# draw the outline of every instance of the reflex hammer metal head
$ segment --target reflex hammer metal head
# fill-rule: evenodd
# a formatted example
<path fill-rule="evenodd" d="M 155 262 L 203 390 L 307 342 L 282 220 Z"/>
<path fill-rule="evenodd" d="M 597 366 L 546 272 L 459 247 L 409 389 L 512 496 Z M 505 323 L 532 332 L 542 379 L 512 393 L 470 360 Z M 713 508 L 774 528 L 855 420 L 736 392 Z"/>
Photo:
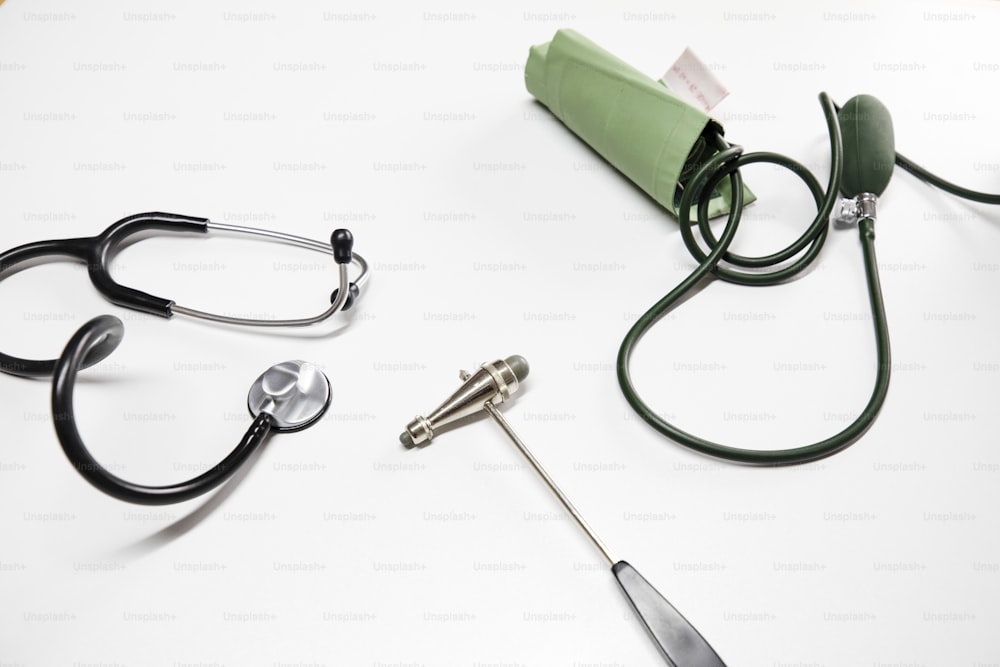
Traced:
<path fill-rule="evenodd" d="M 576 508 L 530 451 L 496 407 L 515 393 L 528 373 L 528 364 L 524 357 L 516 355 L 506 359 L 482 364 L 476 373 L 459 372 L 464 384 L 427 417 L 419 416 L 409 423 L 399 439 L 404 446 L 411 447 L 430 442 L 437 430 L 482 411 L 489 415 L 501 428 L 544 481 L 610 564 L 617 562 L 607 547 L 585 520 Z"/>
<path fill-rule="evenodd" d="M 482 364 L 476 372 L 471 374 L 465 371 L 460 371 L 460 379 L 464 381 L 463 385 L 426 417 L 418 416 L 407 425 L 405 431 L 400 434 L 399 439 L 404 446 L 411 447 L 429 443 L 437 432 L 461 419 L 475 414 L 484 409 L 486 403 L 496 405 L 505 401 L 518 390 L 520 383 L 527 377 L 529 370 L 528 362 L 522 356 L 514 355 L 502 360 Z"/>

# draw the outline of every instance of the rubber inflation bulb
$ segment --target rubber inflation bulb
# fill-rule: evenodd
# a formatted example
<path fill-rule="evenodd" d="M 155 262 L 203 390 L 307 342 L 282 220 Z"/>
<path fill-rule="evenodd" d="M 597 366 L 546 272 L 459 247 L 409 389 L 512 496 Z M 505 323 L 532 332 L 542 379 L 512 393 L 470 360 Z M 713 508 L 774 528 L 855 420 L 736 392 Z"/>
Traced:
<path fill-rule="evenodd" d="M 862 193 L 871 193 L 880 197 L 891 179 L 895 161 L 894 135 L 891 117 L 887 108 L 877 99 L 870 95 L 858 95 L 846 101 L 838 115 L 843 144 L 843 174 L 840 188 L 845 197 L 853 198 Z"/>

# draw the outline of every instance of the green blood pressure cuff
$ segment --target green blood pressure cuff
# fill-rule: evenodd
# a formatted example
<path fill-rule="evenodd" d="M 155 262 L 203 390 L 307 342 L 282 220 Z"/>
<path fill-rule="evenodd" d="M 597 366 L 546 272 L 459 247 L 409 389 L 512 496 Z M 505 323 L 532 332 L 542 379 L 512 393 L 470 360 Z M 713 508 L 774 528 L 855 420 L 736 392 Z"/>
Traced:
<path fill-rule="evenodd" d="M 686 177 L 693 174 L 699 165 L 716 152 L 705 135 L 722 134 L 722 127 L 703 112 L 684 102 L 664 84 L 653 80 L 572 30 L 559 30 L 551 41 L 531 48 L 525 70 L 526 88 L 571 130 L 616 168 L 675 216 Z M 709 206 L 710 218 L 728 213 L 731 199 L 730 184 L 727 178 L 713 194 Z M 744 188 L 744 204 L 752 202 L 755 196 Z"/>

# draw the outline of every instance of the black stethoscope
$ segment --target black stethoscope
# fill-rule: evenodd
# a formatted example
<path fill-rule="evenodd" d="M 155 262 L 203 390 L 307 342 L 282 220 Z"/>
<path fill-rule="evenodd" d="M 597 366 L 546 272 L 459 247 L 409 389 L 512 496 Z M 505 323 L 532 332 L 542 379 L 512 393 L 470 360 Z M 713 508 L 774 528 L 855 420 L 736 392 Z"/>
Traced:
<path fill-rule="evenodd" d="M 33 242 L 0 253 L 0 279 L 39 261 L 67 258 L 85 262 L 92 283 L 105 298 L 118 305 L 167 318 L 179 314 L 231 325 L 278 327 L 295 327 L 316 324 L 353 305 L 368 277 L 368 263 L 353 251 L 353 236 L 347 229 L 334 230 L 329 244 L 275 231 L 217 223 L 202 218 L 166 213 L 143 213 L 121 219 L 98 236 Z M 170 233 L 205 233 L 216 231 L 243 234 L 331 254 L 339 269 L 339 285 L 330 296 L 331 305 L 318 316 L 295 319 L 259 319 L 231 317 L 179 306 L 173 301 L 121 285 L 110 276 L 108 263 L 135 235 L 158 231 Z M 88 321 L 72 337 L 58 359 L 31 360 L 0 353 L 0 371 L 23 377 L 53 377 L 51 402 L 54 427 L 63 450 L 76 470 L 96 488 L 120 500 L 144 505 L 161 505 L 185 501 L 206 493 L 231 477 L 256 451 L 271 431 L 287 432 L 305 429 L 320 419 L 331 402 L 330 382 L 318 366 L 298 360 L 276 364 L 259 376 L 250 389 L 247 406 L 254 420 L 233 451 L 220 463 L 190 480 L 165 486 L 140 485 L 115 476 L 94 459 L 77 431 L 73 402 L 73 392 L 78 372 L 105 359 L 117 348 L 125 331 L 120 319 L 106 314 Z M 361 270 L 356 279 L 350 281 L 348 267 L 352 263 Z"/>

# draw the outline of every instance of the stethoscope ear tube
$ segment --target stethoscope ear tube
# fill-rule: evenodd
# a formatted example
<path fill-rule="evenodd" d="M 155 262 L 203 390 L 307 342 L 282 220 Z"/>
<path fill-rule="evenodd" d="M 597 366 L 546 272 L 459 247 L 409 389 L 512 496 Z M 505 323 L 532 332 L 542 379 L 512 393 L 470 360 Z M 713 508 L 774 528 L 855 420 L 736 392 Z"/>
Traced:
<path fill-rule="evenodd" d="M 71 256 L 85 261 L 91 248 L 87 240 L 74 239 L 66 241 L 44 241 L 27 244 L 14 248 L 0 254 L 0 280 L 28 266 L 33 262 L 44 261 L 53 257 Z M 39 360 L 21 358 L 0 352 L 0 372 L 25 377 L 52 377 L 57 360 L 53 359 Z M 86 368 L 100 362 L 114 351 L 121 339 L 122 331 L 120 325 L 116 328 L 108 324 L 103 329 L 104 335 L 95 340 L 85 351 L 81 359 L 80 368 Z"/>
<path fill-rule="evenodd" d="M 88 321 L 73 335 L 56 364 L 53 380 L 51 404 L 55 429 L 60 443 L 69 461 L 86 480 L 102 492 L 123 501 L 145 505 L 164 505 L 186 501 L 210 491 L 230 478 L 264 442 L 273 424 L 273 417 L 266 412 L 260 412 L 237 445 L 225 459 L 199 476 L 180 483 L 164 486 L 150 486 L 133 483 L 116 476 L 103 467 L 91 454 L 82 440 L 76 425 L 73 401 L 73 392 L 78 371 L 93 354 L 102 353 L 107 356 L 119 345 L 124 333 L 123 323 L 117 318 L 107 314 Z"/>

